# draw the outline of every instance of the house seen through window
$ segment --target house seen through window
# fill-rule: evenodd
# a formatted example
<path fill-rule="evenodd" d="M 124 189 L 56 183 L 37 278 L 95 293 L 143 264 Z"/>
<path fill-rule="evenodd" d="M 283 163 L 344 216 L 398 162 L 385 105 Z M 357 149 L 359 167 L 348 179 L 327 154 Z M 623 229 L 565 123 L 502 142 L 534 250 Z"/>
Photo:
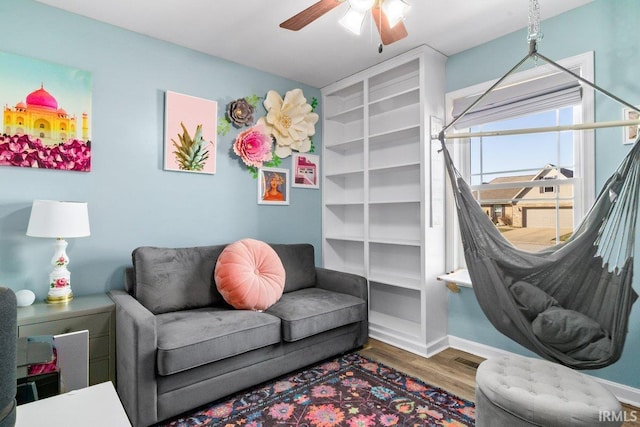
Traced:
<path fill-rule="evenodd" d="M 556 244 L 568 238 L 572 233 L 574 226 L 574 139 L 571 131 L 520 135 L 479 137 L 471 138 L 469 148 L 469 179 L 476 198 L 488 216 L 504 236 L 518 248 L 535 252 Z M 548 111 L 537 112 L 518 117 L 470 127 L 471 132 L 544 127 L 573 124 L 574 106 L 569 106 Z"/>

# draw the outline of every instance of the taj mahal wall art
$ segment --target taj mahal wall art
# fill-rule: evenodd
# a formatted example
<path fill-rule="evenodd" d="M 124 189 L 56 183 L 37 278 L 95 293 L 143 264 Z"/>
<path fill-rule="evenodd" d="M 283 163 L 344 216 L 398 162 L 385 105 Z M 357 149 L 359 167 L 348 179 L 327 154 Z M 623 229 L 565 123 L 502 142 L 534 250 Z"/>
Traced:
<path fill-rule="evenodd" d="M 0 166 L 26 167 L 89 172 L 91 167 L 91 135 L 90 131 L 91 87 L 91 73 L 82 70 L 41 60 L 4 52 L 0 52 L 0 102 L 3 107 L 3 119 L 0 137 Z"/>

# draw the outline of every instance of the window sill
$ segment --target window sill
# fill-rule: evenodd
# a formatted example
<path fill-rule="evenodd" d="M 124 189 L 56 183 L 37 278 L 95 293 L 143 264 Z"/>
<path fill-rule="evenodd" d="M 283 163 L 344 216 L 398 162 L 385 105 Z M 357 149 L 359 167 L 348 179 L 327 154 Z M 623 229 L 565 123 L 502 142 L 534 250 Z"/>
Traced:
<path fill-rule="evenodd" d="M 460 269 L 455 271 L 437 276 L 437 279 L 445 282 L 445 284 L 450 291 L 454 293 L 458 293 L 460 291 L 459 287 L 473 288 L 468 270 L 464 269 Z"/>

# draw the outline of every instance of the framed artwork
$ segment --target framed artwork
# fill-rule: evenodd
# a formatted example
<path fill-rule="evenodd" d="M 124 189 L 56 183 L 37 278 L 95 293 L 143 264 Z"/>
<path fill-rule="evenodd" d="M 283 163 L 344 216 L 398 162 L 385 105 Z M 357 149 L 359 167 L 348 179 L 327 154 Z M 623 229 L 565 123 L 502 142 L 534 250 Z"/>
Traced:
<path fill-rule="evenodd" d="M 289 170 L 277 168 L 259 168 L 258 185 L 258 204 L 289 205 Z"/>
<path fill-rule="evenodd" d="M 0 52 L 0 102 L 3 106 L 2 127 L 0 134 L 0 166 L 24 167 L 89 172 L 91 168 L 91 96 L 92 78 L 89 72 L 66 66 L 14 54 Z"/>
<path fill-rule="evenodd" d="M 623 144 L 633 144 L 637 139 L 640 134 L 640 125 L 636 125 L 630 126 L 623 127 Z M 634 110 L 630 108 L 623 108 L 623 120 L 640 120 L 640 112 Z"/>
<path fill-rule="evenodd" d="M 174 92 L 167 91 L 165 97 L 165 130 L 164 153 L 164 170 L 209 174 L 216 174 L 216 143 L 217 121 L 217 102 Z"/>
<path fill-rule="evenodd" d="M 305 153 L 294 153 L 292 156 L 292 173 L 293 177 L 292 186 L 294 187 L 318 189 L 319 187 L 320 175 L 319 156 Z"/>

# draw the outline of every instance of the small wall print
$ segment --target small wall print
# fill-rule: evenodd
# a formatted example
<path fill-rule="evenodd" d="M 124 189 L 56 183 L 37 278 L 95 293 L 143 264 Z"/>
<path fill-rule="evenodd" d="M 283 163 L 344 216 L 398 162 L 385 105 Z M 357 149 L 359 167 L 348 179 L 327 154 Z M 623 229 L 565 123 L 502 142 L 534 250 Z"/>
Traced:
<path fill-rule="evenodd" d="M 0 102 L 3 106 L 2 128 L 0 132 L 0 165 L 89 172 L 91 165 L 91 73 L 78 69 L 18 55 L 0 52 Z"/>
<path fill-rule="evenodd" d="M 623 144 L 633 144 L 637 140 L 640 133 L 640 125 L 636 125 L 630 126 L 623 127 Z M 634 110 L 630 108 L 623 108 L 623 120 L 640 120 L 640 112 Z"/>
<path fill-rule="evenodd" d="M 165 98 L 165 130 L 164 153 L 164 166 L 165 170 L 210 174 L 216 174 L 216 143 L 217 121 L 217 102 L 205 99 L 167 91 Z"/>
<path fill-rule="evenodd" d="M 271 168 L 259 168 L 258 185 L 258 204 L 289 205 L 289 172 L 287 169 Z"/>
<path fill-rule="evenodd" d="M 300 154 L 297 153 L 292 155 L 292 171 L 293 179 L 292 186 L 295 187 L 318 189 L 320 177 L 319 156 L 304 153 Z"/>

